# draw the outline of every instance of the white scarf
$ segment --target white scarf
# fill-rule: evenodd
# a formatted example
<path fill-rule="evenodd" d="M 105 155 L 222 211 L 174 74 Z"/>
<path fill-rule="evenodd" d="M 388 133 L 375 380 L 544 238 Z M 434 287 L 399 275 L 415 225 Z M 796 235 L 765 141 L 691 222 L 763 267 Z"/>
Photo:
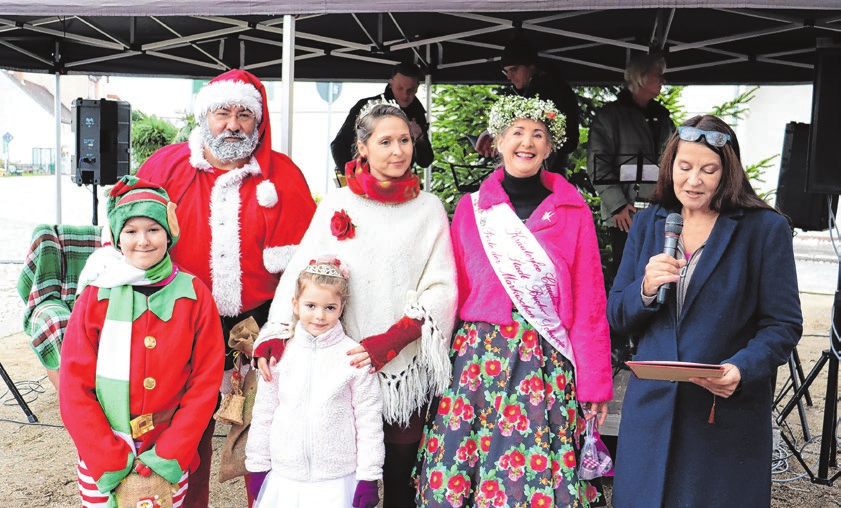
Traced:
<path fill-rule="evenodd" d="M 483 211 L 479 206 L 479 191 L 471 195 L 479 235 L 490 263 L 503 286 L 519 312 L 553 348 L 565 356 L 575 366 L 574 352 L 557 310 L 560 297 L 554 265 L 545 250 L 506 203 L 499 203 Z"/>

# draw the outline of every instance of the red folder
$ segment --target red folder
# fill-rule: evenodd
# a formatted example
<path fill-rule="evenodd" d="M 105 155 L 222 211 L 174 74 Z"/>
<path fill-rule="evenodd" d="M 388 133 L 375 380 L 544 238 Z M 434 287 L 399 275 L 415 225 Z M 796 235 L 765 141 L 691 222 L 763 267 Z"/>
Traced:
<path fill-rule="evenodd" d="M 687 381 L 692 377 L 723 377 L 725 368 L 721 365 L 705 364 L 674 361 L 628 361 L 626 363 L 633 373 L 640 379 L 648 379 L 678 381 Z"/>

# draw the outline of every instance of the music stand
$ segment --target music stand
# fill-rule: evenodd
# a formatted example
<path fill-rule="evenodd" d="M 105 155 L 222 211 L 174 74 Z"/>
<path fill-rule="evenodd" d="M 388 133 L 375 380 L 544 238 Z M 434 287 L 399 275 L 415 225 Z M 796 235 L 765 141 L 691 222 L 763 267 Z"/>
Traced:
<path fill-rule="evenodd" d="M 627 184 L 633 184 L 635 195 L 634 201 L 648 201 L 648 196 L 640 196 L 639 192 L 642 184 L 656 184 L 659 174 L 658 155 L 640 152 L 635 154 L 608 154 L 598 153 L 594 155 L 594 173 L 593 184 L 597 186 L 604 185 Z M 615 168 L 619 168 L 618 176 Z"/>

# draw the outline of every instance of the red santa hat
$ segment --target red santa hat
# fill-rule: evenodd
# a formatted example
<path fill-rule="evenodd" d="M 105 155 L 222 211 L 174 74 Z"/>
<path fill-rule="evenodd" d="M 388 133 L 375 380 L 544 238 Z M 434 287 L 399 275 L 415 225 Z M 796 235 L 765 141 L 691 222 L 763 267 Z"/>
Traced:
<path fill-rule="evenodd" d="M 194 105 L 194 114 L 197 121 L 213 110 L 227 106 L 241 106 L 254 113 L 259 127 L 259 143 L 253 155 L 257 160 L 264 175 L 268 174 L 271 152 L 271 135 L 267 99 L 265 88 L 259 79 L 249 72 L 238 69 L 233 69 L 214 78 L 197 93 Z"/>

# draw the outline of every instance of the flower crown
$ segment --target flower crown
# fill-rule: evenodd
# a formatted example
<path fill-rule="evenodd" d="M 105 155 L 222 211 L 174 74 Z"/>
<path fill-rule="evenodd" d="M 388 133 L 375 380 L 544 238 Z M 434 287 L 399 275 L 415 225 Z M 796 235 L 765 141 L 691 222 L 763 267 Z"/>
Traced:
<path fill-rule="evenodd" d="M 357 118 L 357 122 L 369 114 L 376 106 L 383 105 L 388 105 L 400 109 L 399 104 L 394 100 L 387 100 L 384 94 L 381 94 L 379 97 L 369 100 L 362 108 Z"/>
<path fill-rule="evenodd" d="M 540 100 L 539 97 L 529 98 L 514 95 L 501 97 L 490 109 L 488 130 L 490 134 L 497 136 L 513 124 L 515 120 L 523 118 L 541 122 L 547 127 L 551 138 L 553 148 L 557 148 L 566 141 L 565 130 L 565 116 L 559 112 L 555 104 L 550 100 Z"/>
<path fill-rule="evenodd" d="M 347 268 L 341 266 L 341 261 L 334 257 L 326 256 L 322 256 L 317 259 L 310 260 L 309 265 L 303 270 L 306 272 L 318 275 L 348 279 L 349 275 Z"/>

